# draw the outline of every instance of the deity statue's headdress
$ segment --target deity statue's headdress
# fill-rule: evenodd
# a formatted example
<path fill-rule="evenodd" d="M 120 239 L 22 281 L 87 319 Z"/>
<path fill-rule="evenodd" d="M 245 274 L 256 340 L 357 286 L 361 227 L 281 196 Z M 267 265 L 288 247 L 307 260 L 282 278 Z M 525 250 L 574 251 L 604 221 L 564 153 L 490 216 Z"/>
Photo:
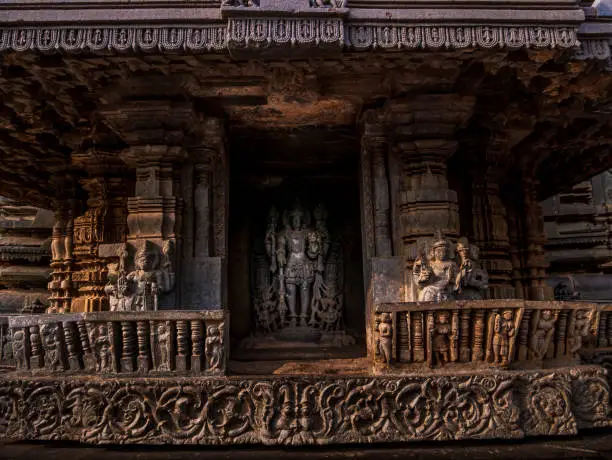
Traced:
<path fill-rule="evenodd" d="M 310 223 L 311 216 L 309 212 L 303 208 L 299 200 L 296 200 L 293 206 L 290 210 L 286 210 L 283 214 L 283 222 L 285 226 L 289 226 L 290 224 L 289 220 L 294 216 L 301 216 L 302 220 L 303 227 L 309 227 Z"/>
<path fill-rule="evenodd" d="M 150 262 L 150 268 L 156 268 L 159 262 L 159 255 L 157 246 L 147 239 L 142 246 L 138 249 L 135 255 L 135 261 L 139 261 L 144 260 Z"/>
<path fill-rule="evenodd" d="M 441 233 L 440 230 L 436 230 L 434 243 L 432 245 L 432 249 L 436 249 L 437 248 L 442 247 L 448 250 L 449 246 L 449 241 L 443 238 Z"/>

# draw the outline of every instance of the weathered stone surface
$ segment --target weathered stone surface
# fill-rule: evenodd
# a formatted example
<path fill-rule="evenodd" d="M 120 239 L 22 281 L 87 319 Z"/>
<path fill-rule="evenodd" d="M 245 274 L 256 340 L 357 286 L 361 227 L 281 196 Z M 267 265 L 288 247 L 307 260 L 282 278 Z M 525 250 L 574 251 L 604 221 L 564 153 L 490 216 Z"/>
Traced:
<path fill-rule="evenodd" d="M 16 378 L 6 373 L 0 379 L 0 400 L 4 409 L 0 423 L 2 438 L 73 440 L 89 443 L 210 444 L 321 445 L 339 443 L 501 438 L 512 439 L 536 435 L 575 434 L 578 427 L 607 426 L 609 389 L 602 368 L 591 366 L 522 373 L 513 372 L 477 373 L 471 376 L 357 377 L 289 377 L 180 379 L 174 378 L 149 379 L 141 378 L 95 379 L 76 377 L 66 379 Z"/>

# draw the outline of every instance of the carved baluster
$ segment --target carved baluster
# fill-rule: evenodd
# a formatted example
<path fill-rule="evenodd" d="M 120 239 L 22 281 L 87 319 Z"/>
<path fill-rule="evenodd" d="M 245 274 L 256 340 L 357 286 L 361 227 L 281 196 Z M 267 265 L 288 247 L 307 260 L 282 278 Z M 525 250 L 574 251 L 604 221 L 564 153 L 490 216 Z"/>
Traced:
<path fill-rule="evenodd" d="M 450 346 L 450 358 L 451 362 L 456 362 L 459 358 L 459 342 L 460 338 L 459 317 L 459 310 L 453 310 L 452 313 L 451 325 Z"/>
<path fill-rule="evenodd" d="M 63 325 L 64 338 L 66 346 L 68 357 L 68 366 L 71 371 L 76 371 L 81 369 L 81 362 L 79 354 L 78 340 L 76 334 L 74 327 L 76 325 L 70 321 L 68 322 L 64 322 Z"/>
<path fill-rule="evenodd" d="M 433 367 L 434 361 L 433 342 L 434 336 L 435 318 L 433 312 L 429 311 L 426 318 L 426 349 L 427 363 L 429 367 Z"/>
<path fill-rule="evenodd" d="M 189 357 L 190 353 L 189 346 L 189 337 L 190 333 L 189 322 L 184 320 L 176 321 L 177 343 L 176 370 L 179 371 L 185 371 L 189 370 Z"/>
<path fill-rule="evenodd" d="M 121 357 L 121 372 L 135 372 L 135 356 L 137 348 L 137 340 L 132 323 L 128 321 L 121 321 L 121 328 L 122 348 Z"/>
<path fill-rule="evenodd" d="M 412 334 L 414 339 L 413 348 L 413 358 L 414 362 L 425 362 L 425 353 L 423 339 L 423 313 L 418 312 L 414 314 L 413 329 Z"/>
<path fill-rule="evenodd" d="M 152 367 L 151 364 L 151 360 L 149 350 L 149 325 L 148 321 L 138 321 L 137 324 L 138 357 L 137 359 L 138 363 L 138 371 L 146 373 L 150 371 Z"/>
<path fill-rule="evenodd" d="M 484 354 L 485 352 L 484 347 L 485 321 L 485 310 L 479 309 L 474 312 L 474 320 L 473 337 L 472 341 L 473 345 L 472 362 L 481 361 L 484 359 Z"/>
<path fill-rule="evenodd" d="M 612 346 L 612 313 L 608 312 L 607 317 L 606 333 L 607 345 L 605 346 Z"/>
<path fill-rule="evenodd" d="M 191 323 L 191 340 L 192 344 L 191 367 L 192 372 L 197 373 L 201 373 L 204 369 L 203 357 L 204 343 L 204 335 L 202 322 L 199 320 L 193 320 Z"/>
<path fill-rule="evenodd" d="M 400 362 L 410 362 L 411 357 L 410 346 L 410 336 L 409 332 L 410 322 L 410 313 L 408 312 L 398 314 L 399 315 L 397 331 L 397 345 L 399 349 L 398 355 Z"/>
<path fill-rule="evenodd" d="M 33 370 L 39 369 L 44 366 L 43 355 L 41 340 L 38 325 L 34 325 L 29 327 L 30 337 L 30 345 L 31 349 L 30 360 L 30 368 Z"/>
<path fill-rule="evenodd" d="M 469 362 L 471 353 L 470 340 L 471 336 L 470 331 L 470 323 L 471 311 L 468 309 L 462 310 L 461 315 L 460 338 L 460 355 L 459 357 L 461 362 Z"/>
<path fill-rule="evenodd" d="M 608 346 L 607 331 L 606 326 L 607 322 L 608 314 L 607 312 L 601 312 L 599 321 L 598 334 L 598 341 L 597 346 L 600 348 L 604 348 Z"/>
<path fill-rule="evenodd" d="M 529 340 L 530 334 L 532 309 L 526 309 L 523 316 L 520 324 L 520 328 L 518 334 L 518 344 L 517 361 L 524 361 L 528 359 L 529 347 Z"/>
<path fill-rule="evenodd" d="M 78 321 L 77 324 L 78 333 L 79 335 L 81 348 L 83 352 L 83 363 L 84 369 L 88 372 L 94 372 L 96 368 L 96 360 L 91 348 L 88 335 L 87 327 L 85 321 Z"/>
<path fill-rule="evenodd" d="M 560 311 L 558 322 L 558 326 L 556 331 L 555 358 L 560 358 L 564 356 L 566 352 L 566 336 L 567 332 L 568 318 L 569 310 L 565 309 Z"/>

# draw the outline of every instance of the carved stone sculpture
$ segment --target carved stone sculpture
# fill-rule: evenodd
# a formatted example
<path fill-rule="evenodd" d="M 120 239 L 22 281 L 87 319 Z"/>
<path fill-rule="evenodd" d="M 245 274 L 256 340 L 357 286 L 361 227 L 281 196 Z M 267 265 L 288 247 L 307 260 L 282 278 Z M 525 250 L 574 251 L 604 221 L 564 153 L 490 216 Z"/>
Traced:
<path fill-rule="evenodd" d="M 392 342 L 392 323 L 390 313 L 382 313 L 379 318 L 379 321 L 377 327 L 377 354 L 381 356 L 386 364 L 391 364 Z"/>
<path fill-rule="evenodd" d="M 455 283 L 455 292 L 456 298 L 461 299 L 479 300 L 483 298 L 483 293 L 488 287 L 488 273 L 478 265 L 478 248 L 468 243 L 467 239 L 461 237 L 456 246 L 456 251 L 459 259 L 458 263 L 459 267 Z"/>
<path fill-rule="evenodd" d="M 454 249 L 457 260 L 452 259 L 453 244 L 438 234 L 429 251 L 421 244 L 420 254 L 415 260 L 413 267 L 413 279 L 417 289 L 417 301 L 422 302 L 441 302 L 458 299 L 478 300 L 483 298 L 483 293 L 488 285 L 488 273 L 478 265 L 478 248 L 468 243 L 467 239 L 461 238 Z"/>
<path fill-rule="evenodd" d="M 544 358 L 548 350 L 550 343 L 555 331 L 555 327 L 556 317 L 552 310 L 542 310 L 536 324 L 536 328 L 532 336 L 531 343 L 532 358 L 536 360 L 540 360 Z"/>
<path fill-rule="evenodd" d="M 224 347 L 222 329 L 223 331 L 224 324 L 222 323 L 217 326 L 208 326 L 205 344 L 205 353 L 207 364 L 207 369 L 211 371 L 219 371 L 223 368 L 224 352 Z"/>
<path fill-rule="evenodd" d="M 503 366 L 507 366 L 511 360 L 512 351 L 517 332 L 517 328 L 515 322 L 514 314 L 512 310 L 505 310 L 500 314 L 494 314 L 492 318 L 492 329 L 493 333 L 492 346 L 492 362 Z"/>
<path fill-rule="evenodd" d="M 50 371 L 56 371 L 63 370 L 63 348 L 61 340 L 61 331 L 58 323 L 49 323 L 41 325 L 40 329 L 42 337 L 42 344 L 44 351 L 44 356 L 45 368 Z"/>
<path fill-rule="evenodd" d="M 173 255 L 173 242 L 168 240 L 162 244 L 161 253 L 157 245 L 147 241 L 139 248 L 134 257 L 134 269 L 128 273 L 127 269 L 130 256 L 127 246 L 122 246 L 119 252 L 119 263 L 109 265 L 109 282 L 105 288 L 105 292 L 109 295 L 110 311 L 154 311 L 158 310 L 159 294 L 169 292 L 174 288 L 175 278 L 172 261 Z"/>
<path fill-rule="evenodd" d="M 113 351 L 112 338 L 112 332 L 106 323 L 89 323 L 88 325 L 90 345 L 96 362 L 96 371 L 104 373 L 113 371 L 113 364 L 112 355 Z"/>
<path fill-rule="evenodd" d="M 451 314 L 447 311 L 438 311 L 429 315 L 427 320 L 428 342 L 428 362 L 430 366 L 435 365 L 443 365 L 456 360 L 457 356 L 456 347 L 457 349 L 458 330 L 457 317 L 453 316 L 451 321 Z"/>
<path fill-rule="evenodd" d="M 296 202 L 294 206 L 282 213 L 282 228 L 278 228 L 280 213 L 273 206 L 268 213 L 266 231 L 262 244 L 261 240 L 255 241 L 258 248 L 253 255 L 253 306 L 256 314 L 257 332 L 281 340 L 314 341 L 330 346 L 339 346 L 353 344 L 355 340 L 343 331 L 343 283 L 342 248 L 340 242 L 332 237 L 327 225 L 328 212 L 322 204 L 317 205 L 312 213 Z M 250 337 L 243 343 L 247 348 L 254 345 Z M 311 216 L 315 218 L 311 227 Z"/>
<path fill-rule="evenodd" d="M 12 330 L 12 344 L 13 354 L 16 364 L 16 368 L 19 370 L 23 370 L 28 369 L 28 357 L 26 352 L 27 348 L 27 333 L 25 329 L 20 328 Z"/>
<path fill-rule="evenodd" d="M 452 300 L 453 296 L 453 290 L 456 280 L 458 269 L 456 262 L 450 259 L 449 255 L 450 247 L 450 241 L 439 238 L 432 246 L 430 253 L 426 257 L 423 253 L 416 259 L 413 268 L 413 277 L 418 290 L 418 301 L 423 302 L 440 302 Z"/>
<path fill-rule="evenodd" d="M 582 346 L 583 338 L 588 336 L 591 325 L 591 313 L 587 310 L 573 310 L 570 317 L 567 332 L 567 353 L 574 358 L 578 358 L 578 352 Z"/>

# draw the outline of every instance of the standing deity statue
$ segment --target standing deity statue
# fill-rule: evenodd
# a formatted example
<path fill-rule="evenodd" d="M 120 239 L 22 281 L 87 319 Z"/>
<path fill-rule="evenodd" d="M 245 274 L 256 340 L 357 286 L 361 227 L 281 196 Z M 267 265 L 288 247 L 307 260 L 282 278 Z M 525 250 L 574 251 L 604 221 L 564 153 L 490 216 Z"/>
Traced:
<path fill-rule="evenodd" d="M 300 327 L 306 326 L 306 316 L 311 300 L 312 287 L 315 280 L 315 273 L 319 273 L 324 268 L 318 263 L 321 252 L 321 236 L 315 231 L 309 228 L 310 214 L 297 203 L 292 210 L 284 213 L 283 218 L 285 228 L 278 236 L 276 252 L 279 269 L 283 274 L 280 290 L 283 293 L 283 282 L 286 294 L 291 326 L 295 328 L 298 324 L 298 317 Z M 300 302 L 298 311 L 298 297 Z"/>
<path fill-rule="evenodd" d="M 501 364 L 501 366 L 507 366 L 511 359 L 511 343 L 516 334 L 516 328 L 513 310 L 506 310 L 499 314 L 495 314 L 493 320 L 493 337 L 492 344 L 493 354 L 492 358 L 494 364 Z"/>
<path fill-rule="evenodd" d="M 422 255 L 416 259 L 413 268 L 413 277 L 418 289 L 418 302 L 441 302 L 453 299 L 453 292 L 456 280 L 458 269 L 456 262 L 450 258 L 450 245 L 449 241 L 440 238 L 433 243 L 429 257 L 426 258 Z"/>

